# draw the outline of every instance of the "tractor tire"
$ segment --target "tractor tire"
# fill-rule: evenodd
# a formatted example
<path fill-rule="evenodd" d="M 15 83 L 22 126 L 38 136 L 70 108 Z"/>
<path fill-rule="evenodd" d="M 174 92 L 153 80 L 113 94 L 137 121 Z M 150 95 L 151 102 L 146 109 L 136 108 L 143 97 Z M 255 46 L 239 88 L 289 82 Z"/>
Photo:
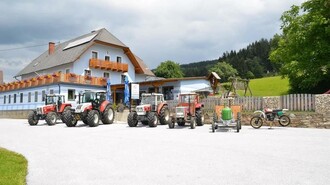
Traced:
<path fill-rule="evenodd" d="M 172 129 L 175 127 L 175 119 L 171 119 L 171 120 L 168 124 L 169 128 Z"/>
<path fill-rule="evenodd" d="M 112 124 L 114 120 L 115 116 L 115 112 L 113 108 L 112 109 L 111 105 L 108 105 L 104 111 L 103 113 L 102 120 L 103 124 Z"/>
<path fill-rule="evenodd" d="M 288 126 L 291 122 L 290 118 L 288 117 L 290 116 L 285 115 L 281 115 L 283 116 L 280 116 L 278 121 L 280 125 L 284 127 Z"/>
<path fill-rule="evenodd" d="M 214 121 L 212 121 L 212 132 L 214 133 L 216 129 L 216 125 Z"/>
<path fill-rule="evenodd" d="M 99 112 L 95 110 L 92 110 L 88 112 L 87 117 L 87 122 L 90 127 L 95 127 L 99 125 L 100 117 Z"/>
<path fill-rule="evenodd" d="M 129 127 L 136 127 L 138 123 L 137 114 L 136 112 L 130 112 L 127 118 L 127 120 Z"/>
<path fill-rule="evenodd" d="M 140 122 L 144 125 L 148 125 L 148 121 L 142 121 Z"/>
<path fill-rule="evenodd" d="M 191 117 L 190 120 L 190 127 L 191 129 L 195 129 L 196 125 L 196 122 L 195 117 Z"/>
<path fill-rule="evenodd" d="M 147 115 L 147 116 L 149 127 L 157 127 L 158 122 L 158 118 L 155 112 L 149 112 Z"/>
<path fill-rule="evenodd" d="M 66 110 L 68 111 L 63 112 L 63 117 L 64 123 L 65 123 L 67 127 L 75 127 L 77 123 L 77 121 L 75 117 L 73 116 L 71 111 L 70 110 Z"/>
<path fill-rule="evenodd" d="M 32 126 L 33 126 L 37 125 L 39 120 L 36 112 L 35 111 L 31 111 L 28 116 L 28 123 Z"/>
<path fill-rule="evenodd" d="M 55 125 L 57 120 L 57 114 L 54 112 L 49 112 L 46 116 L 45 120 L 48 125 L 51 126 Z"/>
<path fill-rule="evenodd" d="M 165 125 L 170 123 L 171 121 L 170 116 L 170 112 L 168 106 L 163 106 L 160 111 L 159 116 L 159 120 L 161 125 Z"/>
<path fill-rule="evenodd" d="M 204 124 L 204 116 L 202 112 L 202 110 L 197 110 L 196 113 L 196 120 L 197 126 L 203 126 Z"/>
<path fill-rule="evenodd" d="M 81 117 L 82 122 L 86 125 L 88 125 L 87 116 L 85 117 Z"/>
<path fill-rule="evenodd" d="M 251 118 L 250 123 L 250 124 L 253 128 L 258 129 L 263 125 L 263 121 L 261 117 L 257 116 L 255 116 Z"/>
<path fill-rule="evenodd" d="M 61 114 L 61 120 L 64 124 L 65 123 L 64 120 L 64 118 L 63 113 L 69 110 L 70 112 L 71 106 L 67 106 L 67 108 L 66 106 Z"/>
<path fill-rule="evenodd" d="M 184 120 L 182 121 L 177 121 L 179 127 L 180 126 L 185 126 L 185 121 Z"/>

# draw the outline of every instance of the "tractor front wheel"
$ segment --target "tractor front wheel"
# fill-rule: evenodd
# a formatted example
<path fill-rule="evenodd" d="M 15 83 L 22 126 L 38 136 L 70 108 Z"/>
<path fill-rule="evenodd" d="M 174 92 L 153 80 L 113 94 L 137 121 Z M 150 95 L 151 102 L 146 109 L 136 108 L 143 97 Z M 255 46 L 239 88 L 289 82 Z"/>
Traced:
<path fill-rule="evenodd" d="M 191 129 L 195 129 L 196 125 L 196 122 L 195 117 L 191 117 L 190 120 L 190 127 Z"/>
<path fill-rule="evenodd" d="M 70 110 L 66 110 L 68 111 L 63 112 L 63 119 L 64 123 L 68 126 L 66 127 L 75 127 L 77 123 L 77 122 L 76 118 L 75 118 Z"/>
<path fill-rule="evenodd" d="M 160 109 L 159 118 L 160 124 L 163 125 L 169 124 L 171 121 L 170 116 L 170 112 L 168 106 L 163 106 L 161 110 Z"/>
<path fill-rule="evenodd" d="M 57 120 L 57 114 L 54 112 L 49 112 L 46 116 L 45 120 L 48 125 L 51 126 L 55 125 Z"/>
<path fill-rule="evenodd" d="M 130 112 L 127 118 L 127 120 L 129 127 L 136 127 L 138 123 L 137 114 L 136 112 Z"/>
<path fill-rule="evenodd" d="M 36 112 L 35 111 L 31 111 L 28 116 L 28 123 L 32 126 L 33 126 L 37 125 L 39 120 Z"/>
<path fill-rule="evenodd" d="M 89 126 L 91 127 L 95 127 L 99 125 L 100 117 L 99 112 L 95 110 L 92 110 L 88 112 L 87 117 L 87 121 Z"/>
<path fill-rule="evenodd" d="M 149 127 L 157 127 L 158 119 L 158 118 L 155 112 L 149 112 L 147 115 L 147 116 Z"/>
<path fill-rule="evenodd" d="M 104 111 L 103 113 L 103 117 L 102 122 L 105 124 L 112 124 L 114 120 L 115 116 L 115 112 L 113 108 L 109 105 L 108 105 Z"/>
<path fill-rule="evenodd" d="M 197 110 L 196 113 L 196 120 L 197 126 L 203 126 L 204 124 L 204 116 L 202 112 L 202 110 Z"/>

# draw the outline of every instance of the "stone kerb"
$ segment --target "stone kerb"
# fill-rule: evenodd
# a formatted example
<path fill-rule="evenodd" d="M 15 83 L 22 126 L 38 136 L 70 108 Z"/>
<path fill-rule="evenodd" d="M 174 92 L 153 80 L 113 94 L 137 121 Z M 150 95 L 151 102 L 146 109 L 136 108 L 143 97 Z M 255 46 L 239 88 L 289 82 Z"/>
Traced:
<path fill-rule="evenodd" d="M 315 95 L 315 112 L 321 114 L 327 115 L 330 116 L 330 94 L 318 94 L 320 95 Z"/>
<path fill-rule="evenodd" d="M 271 96 L 269 97 L 263 97 L 263 107 L 268 108 L 272 108 L 274 109 L 281 108 L 281 105 L 280 96 Z"/>

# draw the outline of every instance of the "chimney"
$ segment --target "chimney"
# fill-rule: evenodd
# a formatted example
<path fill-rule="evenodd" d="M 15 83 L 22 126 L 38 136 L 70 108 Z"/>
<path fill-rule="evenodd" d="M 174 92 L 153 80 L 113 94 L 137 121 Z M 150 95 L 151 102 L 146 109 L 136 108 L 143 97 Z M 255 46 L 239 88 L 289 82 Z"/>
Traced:
<path fill-rule="evenodd" d="M 4 71 L 0 70 L 0 85 L 4 83 L 3 80 L 3 72 Z"/>
<path fill-rule="evenodd" d="M 53 54 L 55 50 L 55 43 L 53 42 L 49 42 L 49 55 Z"/>

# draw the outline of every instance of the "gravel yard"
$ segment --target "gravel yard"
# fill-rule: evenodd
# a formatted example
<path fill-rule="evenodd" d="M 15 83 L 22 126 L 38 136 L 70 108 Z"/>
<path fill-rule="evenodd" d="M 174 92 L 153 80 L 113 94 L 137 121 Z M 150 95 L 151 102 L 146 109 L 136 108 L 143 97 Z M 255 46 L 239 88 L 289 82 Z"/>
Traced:
<path fill-rule="evenodd" d="M 0 146 L 22 154 L 28 159 L 29 165 L 27 180 L 28 184 L 36 185 L 69 184 L 126 184 L 159 184 L 249 184 L 253 185 L 260 184 L 321 184 L 330 185 L 330 130 L 322 129 L 282 128 L 277 127 L 270 129 L 263 127 L 257 130 L 245 125 L 239 134 L 231 130 L 211 133 L 210 125 L 204 125 L 193 130 L 188 127 L 178 127 L 170 130 L 167 125 L 160 125 L 154 129 L 140 125 L 136 128 L 129 128 L 126 123 L 122 124 L 103 125 L 93 128 L 87 127 L 80 122 L 76 128 L 69 128 L 61 123 L 54 126 L 48 126 L 42 121 L 36 126 L 30 126 L 26 120 L 12 119 L 0 119 Z"/>

